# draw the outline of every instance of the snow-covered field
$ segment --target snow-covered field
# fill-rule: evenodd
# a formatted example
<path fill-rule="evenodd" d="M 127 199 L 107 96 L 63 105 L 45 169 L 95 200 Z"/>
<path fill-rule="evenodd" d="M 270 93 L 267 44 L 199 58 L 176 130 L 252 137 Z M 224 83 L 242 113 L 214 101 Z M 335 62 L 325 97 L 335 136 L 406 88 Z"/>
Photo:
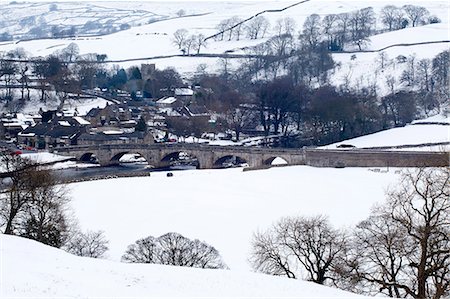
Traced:
<path fill-rule="evenodd" d="M 432 117 L 415 121 L 411 124 L 404 127 L 395 128 L 347 140 L 321 147 L 325 149 L 336 149 L 340 144 L 352 145 L 358 148 L 387 147 L 392 147 L 407 146 L 401 150 L 439 151 L 446 151 L 450 152 L 450 120 L 449 116 L 437 115 Z"/>
<path fill-rule="evenodd" d="M 368 214 L 373 204 L 384 200 L 384 192 L 388 185 L 394 182 L 397 176 L 392 169 L 389 173 L 375 173 L 364 168 L 328 169 L 299 166 L 244 172 L 240 169 L 208 170 L 194 170 L 175 172 L 173 177 L 167 177 L 165 172 L 155 172 L 149 177 L 116 179 L 70 184 L 73 211 L 83 229 L 103 230 L 110 241 L 109 259 L 119 260 L 128 245 L 140 238 L 151 235 L 158 236 L 168 232 L 178 232 L 189 238 L 197 238 L 214 246 L 219 250 L 225 261 L 232 270 L 249 270 L 248 260 L 252 233 L 259 229 L 264 229 L 283 216 L 327 214 L 334 226 L 351 226 L 364 219 Z"/>
<path fill-rule="evenodd" d="M 29 240 L 11 236 L 0 235 L 0 298 L 130 298 L 258 298 L 367 298 L 342 291 L 308 282 L 252 273 L 246 273 L 224 270 L 208 270 L 145 264 L 141 265 L 120 263 L 73 256 L 60 250 Z"/>

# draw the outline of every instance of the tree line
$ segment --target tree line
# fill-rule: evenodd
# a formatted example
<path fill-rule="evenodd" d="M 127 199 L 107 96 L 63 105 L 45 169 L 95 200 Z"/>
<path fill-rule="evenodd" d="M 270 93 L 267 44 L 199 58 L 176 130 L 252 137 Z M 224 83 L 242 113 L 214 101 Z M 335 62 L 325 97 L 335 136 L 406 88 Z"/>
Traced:
<path fill-rule="evenodd" d="M 449 95 L 448 79 L 449 51 L 444 51 L 432 59 L 418 59 L 414 56 L 406 57 L 401 55 L 391 60 L 383 51 L 378 55 L 379 72 L 385 71 L 394 64 L 401 65 L 404 70 L 399 78 L 387 75 L 385 83 L 390 93 L 380 98 L 378 82 L 365 86 L 359 85 L 353 86 L 345 79 L 340 86 L 333 86 L 329 79 L 336 65 L 325 43 L 315 45 L 304 38 L 294 44 L 286 43 L 284 35 L 269 39 L 267 42 L 253 48 L 251 52 L 262 54 L 257 57 L 242 59 L 237 70 L 231 70 L 229 60 L 225 58 L 220 60 L 219 74 L 209 74 L 201 64 L 191 79 L 191 85 L 199 86 L 192 100 L 195 104 L 202 105 L 218 116 L 214 128 L 206 122 L 183 119 L 167 119 L 170 128 L 179 136 L 194 134 L 199 138 L 203 132 L 214 130 L 223 132 L 228 129 L 235 131 L 238 140 L 243 131 L 252 132 L 261 131 L 266 135 L 276 134 L 285 136 L 296 135 L 311 139 L 313 144 L 325 144 L 371 133 L 396 126 L 403 126 L 421 115 L 428 115 L 438 112 Z M 142 91 L 144 98 L 157 98 L 170 94 L 171 90 L 184 85 L 181 75 L 173 68 L 157 70 L 144 82 L 140 67 L 134 66 L 124 69 L 117 66 L 107 67 L 103 62 L 107 56 L 95 53 L 80 55 L 76 43 L 69 46 L 45 58 L 30 59 L 21 48 L 7 53 L 0 60 L 0 82 L 2 89 L 1 98 L 10 112 L 18 112 L 30 97 L 30 90 L 35 89 L 41 101 L 60 100 L 61 106 L 67 98 L 95 88 L 105 89 L 110 93 L 120 90 L 128 91 L 131 98 L 136 99 L 136 91 Z"/>
<path fill-rule="evenodd" d="M 335 229 L 325 216 L 299 217 L 290 217 L 282 218 L 266 231 L 258 231 L 253 235 L 251 262 L 254 269 L 259 272 L 296 279 L 304 279 L 320 284 L 335 286 L 350 291 L 368 295 L 382 294 L 390 297 L 403 298 L 446 298 L 450 293 L 450 225 L 447 219 L 450 219 L 449 184 L 450 172 L 448 168 L 433 169 L 429 168 L 403 171 L 398 184 L 387 193 L 386 201 L 374 208 L 368 218 L 362 221 L 353 230 Z"/>
<path fill-rule="evenodd" d="M 355 45 L 361 50 L 367 43 L 371 35 L 382 32 L 403 29 L 407 27 L 413 27 L 442 22 L 437 16 L 431 15 L 425 7 L 421 6 L 408 4 L 401 7 L 393 5 L 386 5 L 380 11 L 378 18 L 383 27 L 379 31 L 376 26 L 377 16 L 372 6 L 353 11 L 337 14 L 330 14 L 326 15 L 322 18 L 317 14 L 309 15 L 303 23 L 303 28 L 298 35 L 309 40 L 310 43 L 317 43 L 321 41 L 326 41 L 328 49 L 332 51 L 342 51 L 346 45 L 351 44 Z M 218 33 L 213 36 L 216 41 L 233 40 L 239 40 L 244 37 L 250 39 L 260 39 L 266 37 L 270 31 L 271 36 L 280 36 L 287 35 L 293 37 L 296 35 L 297 27 L 295 19 L 290 17 L 278 18 L 272 27 L 267 17 L 260 15 L 248 20 L 244 20 L 237 16 L 230 17 L 219 22 L 215 27 Z M 174 43 L 180 47 L 180 33 L 182 32 L 184 36 L 188 36 L 187 30 L 181 29 L 174 33 Z"/>
<path fill-rule="evenodd" d="M 260 68 L 265 63 L 264 58 L 244 61 L 236 72 L 232 73 L 228 70 L 226 58 L 222 62 L 223 67 L 219 75 L 200 74 L 193 80 L 205 88 L 196 95 L 198 102 L 204 104 L 209 110 L 218 112 L 217 127 L 234 130 L 238 139 L 241 132 L 260 128 L 266 136 L 274 134 L 287 136 L 297 134 L 312 139 L 312 144 L 325 144 L 371 133 L 396 126 L 403 126 L 420 116 L 439 112 L 449 95 L 448 81 L 449 51 L 444 51 L 432 59 L 417 60 L 415 56 L 395 58 L 406 64 L 403 74 L 400 78 L 387 77 L 389 92 L 383 96 L 379 96 L 377 83 L 366 86 L 352 86 L 344 81 L 340 86 L 333 86 L 328 79 L 329 66 L 322 67 L 317 63 L 310 67 L 311 61 L 317 61 L 309 57 L 322 55 L 316 52 L 299 56 L 297 60 L 289 59 L 289 71 L 276 76 L 262 75 Z M 318 61 L 325 60 L 327 65 L 334 65 L 332 58 L 325 52 Z M 390 61 L 385 54 L 381 56 L 384 60 L 384 68 Z M 266 66 L 267 73 L 271 73 L 271 68 Z"/>

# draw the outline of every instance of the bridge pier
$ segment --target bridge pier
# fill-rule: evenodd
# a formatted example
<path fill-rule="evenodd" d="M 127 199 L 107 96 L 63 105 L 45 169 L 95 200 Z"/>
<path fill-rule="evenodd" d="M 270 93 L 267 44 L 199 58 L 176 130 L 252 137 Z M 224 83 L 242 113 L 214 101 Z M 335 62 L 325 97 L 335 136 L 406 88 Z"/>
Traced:
<path fill-rule="evenodd" d="M 214 164 L 216 160 L 214 151 L 209 151 L 211 152 L 205 152 L 198 155 L 196 157 L 199 163 L 199 169 L 210 169 L 214 168 Z"/>

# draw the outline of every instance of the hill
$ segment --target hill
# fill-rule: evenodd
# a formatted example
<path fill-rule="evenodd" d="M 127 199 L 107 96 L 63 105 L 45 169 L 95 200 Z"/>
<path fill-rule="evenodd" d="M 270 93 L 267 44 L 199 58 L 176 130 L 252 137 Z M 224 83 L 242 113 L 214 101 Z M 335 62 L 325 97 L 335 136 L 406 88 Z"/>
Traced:
<path fill-rule="evenodd" d="M 296 33 L 300 30 L 307 16 L 317 14 L 322 17 L 328 14 L 335 14 L 354 11 L 369 6 L 366 2 L 346 1 L 310 0 L 306 1 L 222 2 L 170 2 L 166 3 L 156 2 L 139 2 L 130 7 L 124 8 L 120 2 L 95 2 L 89 5 L 66 2 L 59 3 L 57 13 L 62 16 L 62 21 L 53 17 L 56 12 L 48 12 L 48 4 L 27 4 L 7 5 L 3 10 L 9 13 L 4 15 L 4 23 L 9 24 L 11 16 L 16 16 L 20 13 L 22 19 L 41 16 L 50 24 L 62 24 L 73 26 L 95 21 L 103 25 L 120 27 L 119 24 L 128 24 L 132 28 L 107 35 L 89 35 L 77 34 L 69 38 L 58 38 L 31 40 L 18 40 L 0 43 L 0 51 L 8 51 L 21 46 L 34 56 L 44 56 L 66 47 L 71 43 L 75 43 L 79 46 L 80 54 L 93 53 L 106 54 L 109 60 L 114 61 L 124 67 L 146 63 L 156 63 L 158 68 L 175 67 L 180 72 L 190 76 L 195 73 L 199 65 L 204 64 L 208 72 L 217 72 L 221 67 L 219 57 L 184 57 L 173 43 L 173 33 L 179 29 L 186 29 L 191 33 L 202 34 L 207 37 L 218 33 L 217 25 L 222 21 L 233 16 L 246 20 L 257 14 L 267 17 L 271 27 L 262 39 L 249 39 L 216 41 L 209 39 L 201 54 L 214 56 L 226 53 L 245 54 L 244 49 L 263 43 L 274 34 L 272 27 L 279 18 L 290 17 L 296 21 Z M 448 33 L 448 3 L 444 1 L 414 1 L 413 5 L 423 5 L 434 15 L 441 19 L 442 23 L 404 29 L 370 36 L 370 41 L 364 50 L 377 52 L 363 52 L 356 55 L 343 53 L 332 54 L 334 59 L 341 65 L 335 70 L 332 81 L 336 84 L 342 83 L 345 78 L 354 84 L 361 80 L 365 82 L 376 80 L 383 82 L 385 70 L 378 69 L 377 54 L 382 51 L 391 59 L 401 55 L 406 56 L 415 55 L 419 58 L 432 58 L 442 51 L 448 49 L 449 38 Z M 369 3 L 377 15 L 383 7 L 391 3 L 387 1 L 377 1 Z M 395 67 L 392 62 L 385 73 L 400 73 L 405 66 L 399 64 Z M 135 21 L 141 14 L 156 16 L 151 22 Z M 410 1 L 398 1 L 394 4 L 400 7 Z M 378 17 L 376 28 L 380 32 L 382 27 Z M 184 11 L 184 16 L 178 16 L 174 13 L 180 10 Z M 233 58 L 233 65 L 239 65 L 239 59 Z M 367 75 L 367 68 L 378 70 Z M 430 42 L 440 42 L 430 47 L 426 44 Z M 346 50 L 358 50 L 354 46 Z M 381 87 L 382 94 L 386 87 Z"/>
<path fill-rule="evenodd" d="M 238 273 L 226 270 L 207 270 L 157 265 L 139 264 L 127 264 L 73 256 L 60 250 L 26 239 L 4 235 L 0 235 L 1 275 L 2 273 L 1 298 L 35 298 L 39 297 L 52 298 L 86 298 L 91 297 L 116 298 L 121 297 L 146 298 L 180 298 L 207 297 L 222 298 L 226 297 L 305 298 L 368 298 L 308 282 L 251 273 Z"/>

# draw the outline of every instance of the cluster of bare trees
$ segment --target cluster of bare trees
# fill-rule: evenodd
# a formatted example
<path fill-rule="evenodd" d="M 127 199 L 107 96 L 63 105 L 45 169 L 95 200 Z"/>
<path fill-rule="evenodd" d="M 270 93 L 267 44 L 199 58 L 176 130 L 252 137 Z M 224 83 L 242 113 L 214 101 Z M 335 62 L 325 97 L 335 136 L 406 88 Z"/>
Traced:
<path fill-rule="evenodd" d="M 189 31 L 185 29 L 179 29 L 174 32 L 173 37 L 173 42 L 178 48 L 182 52 L 187 55 L 192 54 L 191 52 L 192 50 L 199 54 L 202 48 L 206 47 L 207 45 L 206 37 L 202 34 L 189 34 Z"/>
<path fill-rule="evenodd" d="M 101 80 L 100 73 L 106 74 L 106 70 L 99 63 L 107 56 L 94 54 L 79 55 L 79 50 L 77 44 L 73 43 L 45 58 L 35 58 L 31 57 L 21 48 L 10 51 L 0 56 L 0 81 L 5 92 L 0 97 L 8 102 L 14 100 L 14 95 L 13 90 L 20 89 L 20 100 L 24 101 L 30 99 L 30 90 L 35 89 L 39 90 L 41 102 L 49 99 L 49 93 L 53 90 L 61 100 L 67 99 L 68 93 L 77 93 L 83 88 L 92 88 L 95 84 L 95 80 Z"/>
<path fill-rule="evenodd" d="M 450 168 L 422 168 L 414 170 L 407 170 L 402 173 L 398 185 L 388 192 L 386 202 L 376 207 L 367 219 L 359 223 L 352 232 L 333 229 L 324 216 L 308 217 L 294 217 L 281 219 L 267 231 L 254 233 L 251 262 L 255 270 L 274 275 L 280 275 L 292 278 L 303 278 L 321 284 L 333 285 L 345 289 L 371 295 L 380 294 L 400 298 L 446 298 L 450 293 L 450 209 Z"/>
<path fill-rule="evenodd" d="M 1 153 L 0 162 L 4 178 L 1 183 L 0 204 L 0 228 L 4 234 L 15 235 L 31 239 L 54 247 L 61 248 L 73 254 L 98 258 L 103 256 L 108 247 L 108 243 L 102 232 L 92 232 L 82 233 L 79 229 L 68 208 L 69 200 L 65 186 L 59 183 L 50 170 L 44 169 L 34 162 L 8 153 Z"/>
<path fill-rule="evenodd" d="M 432 59 L 417 59 L 414 54 L 408 57 L 400 56 L 396 58 L 397 62 L 389 59 L 385 53 L 380 53 L 380 60 L 384 66 L 399 62 L 405 66 L 400 78 L 397 79 L 390 75 L 386 76 L 386 82 L 391 93 L 380 100 L 383 107 L 384 113 L 394 125 L 403 125 L 411 121 L 417 113 L 419 111 L 427 116 L 433 113 L 439 112 L 442 104 L 445 103 L 450 95 L 449 84 L 449 75 L 450 51 L 443 51 Z M 396 87 L 401 85 L 401 90 Z"/>
<path fill-rule="evenodd" d="M 138 67 L 134 66 L 125 70 L 117 66 L 108 67 L 105 63 L 106 55 L 102 54 L 91 53 L 80 55 L 78 46 L 73 42 L 66 47 L 46 57 L 31 57 L 21 48 L 0 55 L 0 101 L 4 101 L 11 112 L 19 112 L 25 102 L 37 97 L 44 102 L 50 100 L 60 100 L 61 104 L 71 95 L 78 95 L 83 91 L 96 88 L 107 89 L 114 94 L 114 90 L 125 89 L 133 95 L 138 90 L 143 91 L 147 97 L 157 97 L 161 95 L 160 89 L 169 89 L 182 85 L 181 77 L 174 69 L 156 70 L 151 81 L 142 82 L 142 76 Z"/>
<path fill-rule="evenodd" d="M 376 15 L 372 7 L 367 7 L 351 12 L 336 14 L 330 14 L 323 17 L 323 19 L 317 14 L 313 14 L 307 17 L 299 34 L 300 38 L 310 45 L 315 46 L 322 42 L 326 42 L 329 49 L 333 51 L 343 50 L 346 44 L 351 44 L 355 45 L 361 50 L 369 41 L 369 37 L 377 32 L 376 27 Z M 244 22 L 241 18 L 236 16 L 222 21 L 215 28 L 220 32 L 215 36 L 216 40 L 232 40 L 233 38 L 240 39 L 243 32 L 250 39 L 264 38 L 271 28 L 272 36 L 278 37 L 287 35 L 293 38 L 296 34 L 296 21 L 289 17 L 278 19 L 272 29 L 268 20 L 263 16 L 258 16 Z M 421 6 L 411 5 L 405 5 L 399 8 L 393 5 L 387 5 L 381 9 L 380 16 L 381 22 L 387 31 L 397 30 L 410 26 L 414 27 L 431 23 L 437 23 L 441 21 L 437 17 L 429 15 L 429 11 L 425 8 Z"/>
<path fill-rule="evenodd" d="M 343 50 L 345 46 L 350 43 L 358 46 L 359 50 L 361 50 L 369 40 L 369 37 L 375 32 L 376 16 L 372 7 L 367 7 L 353 12 L 327 15 L 322 19 L 316 14 L 308 16 L 305 21 L 300 36 L 300 38 L 305 40 L 308 45 L 313 46 L 325 41 L 327 44 L 328 49 L 332 51 Z"/>
<path fill-rule="evenodd" d="M 26 159 L 22 159 L 20 156 L 3 153 L 0 158 L 0 162 L 4 170 L 9 175 L 2 181 L 2 191 L 0 195 L 0 226 L 5 234 L 17 235 L 26 237 L 56 247 L 61 247 L 66 241 L 70 232 L 70 220 L 66 212 L 68 199 L 66 195 L 66 192 L 62 186 L 57 184 L 56 180 L 48 170 L 41 169 L 34 163 Z"/>
<path fill-rule="evenodd" d="M 202 241 L 189 239 L 177 233 L 168 233 L 156 238 L 151 236 L 138 240 L 129 246 L 122 258 L 122 262 L 137 263 L 145 263 L 169 265 L 213 269 L 222 269 L 227 267 L 220 256 L 219 252 L 213 247 Z"/>
<path fill-rule="evenodd" d="M 229 41 L 233 39 L 240 40 L 240 39 L 244 32 L 243 20 L 237 16 L 233 16 L 233 17 L 224 20 L 219 23 L 216 27 L 216 28 L 219 32 L 215 39 L 221 41 L 225 39 L 229 40 Z"/>

